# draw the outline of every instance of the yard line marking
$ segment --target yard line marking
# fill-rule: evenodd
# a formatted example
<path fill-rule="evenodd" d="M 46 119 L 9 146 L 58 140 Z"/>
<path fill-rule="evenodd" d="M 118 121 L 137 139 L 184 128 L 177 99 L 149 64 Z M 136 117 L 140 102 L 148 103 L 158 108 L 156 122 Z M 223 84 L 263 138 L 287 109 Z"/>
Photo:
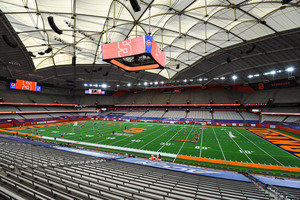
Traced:
<path fill-rule="evenodd" d="M 141 149 L 149 144 L 160 137 L 166 134 L 168 131 L 164 132 L 166 133 L 161 134 L 157 137 L 152 140 L 141 147 L 138 149 Z"/>
<path fill-rule="evenodd" d="M 247 138 L 249 137 L 246 137 L 238 131 L 235 129 L 233 129 L 249 141 L 261 150 L 269 156 L 274 160 L 280 164 L 280 165 L 284 166 L 284 165 L 272 156 L 260 147 L 249 139 Z"/>
<path fill-rule="evenodd" d="M 201 140 L 200 150 L 200 154 L 199 157 L 201 157 L 202 151 L 203 138 L 204 128 L 205 127 L 202 127 Z"/>
<path fill-rule="evenodd" d="M 253 163 L 254 163 L 252 160 L 243 150 L 232 137 L 229 136 L 229 133 L 227 133 L 225 129 L 224 128 L 224 132 L 227 134 L 228 134 L 228 135 L 239 148 L 248 159 Z"/>
<path fill-rule="evenodd" d="M 128 139 L 128 137 L 124 137 L 126 138 L 121 139 L 109 144 L 110 145 L 112 145 L 118 142 L 122 141 L 126 139 Z M 132 142 L 127 144 L 124 146 L 124 147 L 132 143 L 134 142 Z M 151 132 L 151 133 L 146 135 L 146 136 L 151 134 L 154 132 Z M 142 139 L 143 137 L 139 138 L 136 139 Z M 137 134 L 133 136 L 138 136 L 138 134 Z M 147 131 L 151 130 L 152 129 L 148 129 Z M 120 136 L 118 137 L 122 137 L 124 136 Z M 134 139 L 136 138 L 131 138 Z M 155 129 L 154 127 L 153 129 Z M 157 131 L 153 131 L 155 132 Z"/>
<path fill-rule="evenodd" d="M 159 152 L 166 144 L 167 143 L 168 143 L 175 137 L 177 133 L 175 131 L 175 133 L 163 146 L 156 151 Z"/>
<path fill-rule="evenodd" d="M 226 158 L 223 151 L 218 139 L 215 131 L 213 127 L 212 127 L 214 134 L 216 138 L 221 151 L 224 158 L 225 161 L 226 159 Z"/>
<path fill-rule="evenodd" d="M 140 138 L 136 138 L 139 139 L 143 139 L 143 138 L 148 136 L 156 132 L 161 130 L 162 128 L 163 130 L 163 127 L 159 129 L 144 136 Z M 122 147 L 125 147 L 133 143 L 134 142 L 131 142 L 127 144 Z M 127 137 L 126 139 L 128 139 Z M 134 139 L 133 137 L 132 139 Z M 112 144 L 113 144 L 113 143 L 112 142 Z"/>
<path fill-rule="evenodd" d="M 174 163 L 176 159 L 179 154 L 179 153 L 183 147 L 186 142 L 184 142 L 188 140 L 187 139 L 191 133 L 194 129 L 194 124 L 193 126 L 190 131 L 190 132 L 185 139 L 185 140 L 182 145 L 178 152 L 176 157 L 175 157 L 173 161 Z"/>

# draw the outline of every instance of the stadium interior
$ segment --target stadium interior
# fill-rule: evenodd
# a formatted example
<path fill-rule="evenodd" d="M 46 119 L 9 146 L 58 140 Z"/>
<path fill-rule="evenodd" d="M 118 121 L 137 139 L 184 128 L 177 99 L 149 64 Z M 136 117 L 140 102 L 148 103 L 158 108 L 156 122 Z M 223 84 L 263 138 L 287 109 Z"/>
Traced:
<path fill-rule="evenodd" d="M 20 1 L 16 0 L 0 0 L 0 150 L 0 199 L 185 199 L 300 199 L 300 18 L 300 0 L 113 0 L 107 1 L 85 0 Z M 137 49 L 142 49 L 139 53 L 129 54 Z M 139 37 L 143 42 L 134 44 Z"/>

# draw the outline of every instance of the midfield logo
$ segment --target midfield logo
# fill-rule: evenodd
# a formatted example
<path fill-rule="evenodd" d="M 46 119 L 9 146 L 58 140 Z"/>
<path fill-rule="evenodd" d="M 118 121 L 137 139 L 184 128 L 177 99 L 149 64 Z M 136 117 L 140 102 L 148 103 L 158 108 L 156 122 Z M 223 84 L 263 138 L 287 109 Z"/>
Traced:
<path fill-rule="evenodd" d="M 122 131 L 124 132 L 129 133 L 140 133 L 148 129 L 144 128 L 131 128 L 127 130 Z"/>

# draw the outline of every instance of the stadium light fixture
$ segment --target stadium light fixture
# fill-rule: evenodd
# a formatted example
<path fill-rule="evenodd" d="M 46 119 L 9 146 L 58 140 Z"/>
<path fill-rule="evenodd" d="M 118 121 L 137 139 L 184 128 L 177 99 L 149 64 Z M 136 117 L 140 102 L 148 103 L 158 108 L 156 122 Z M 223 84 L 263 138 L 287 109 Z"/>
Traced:
<path fill-rule="evenodd" d="M 154 84 L 152 83 L 154 82 L 150 82 L 150 85 Z"/>
<path fill-rule="evenodd" d="M 288 72 L 293 72 L 294 71 L 294 67 L 289 67 L 285 70 Z"/>
<path fill-rule="evenodd" d="M 107 88 L 107 84 L 102 84 L 101 88 L 102 87 L 103 88 Z"/>
<path fill-rule="evenodd" d="M 118 87 L 121 85 L 116 85 Z"/>
<path fill-rule="evenodd" d="M 250 79 L 254 77 L 253 75 L 248 75 L 249 80 Z"/>
<path fill-rule="evenodd" d="M 185 79 L 182 81 L 186 83 L 188 81 Z"/>
<path fill-rule="evenodd" d="M 191 82 L 193 82 L 193 79 L 188 80 Z"/>
<path fill-rule="evenodd" d="M 146 82 L 144 82 L 144 86 L 147 86 L 149 84 Z"/>
<path fill-rule="evenodd" d="M 89 84 L 90 87 L 92 87 L 92 84 Z"/>
<path fill-rule="evenodd" d="M 156 81 L 153 83 L 156 85 L 159 83 Z"/>
<path fill-rule="evenodd" d="M 215 80 L 219 80 L 219 78 L 217 76 L 216 78 L 212 78 Z"/>
<path fill-rule="evenodd" d="M 232 78 L 234 80 L 236 80 L 238 77 L 235 75 L 233 75 Z"/>
<path fill-rule="evenodd" d="M 94 84 L 94 87 L 98 87 L 98 84 Z"/>
<path fill-rule="evenodd" d="M 283 70 L 278 70 L 277 73 L 281 73 L 282 71 Z"/>
<path fill-rule="evenodd" d="M 225 80 L 225 77 L 222 77 L 219 79 L 224 80 Z"/>
<path fill-rule="evenodd" d="M 85 83 L 84 86 L 87 87 L 89 85 Z"/>
<path fill-rule="evenodd" d="M 141 83 L 138 83 L 138 85 L 141 85 Z"/>
<path fill-rule="evenodd" d="M 256 77 L 259 77 L 261 75 L 259 74 L 256 74 L 252 76 Z"/>
<path fill-rule="evenodd" d="M 270 73 L 270 74 L 275 75 L 276 73 L 275 69 L 274 71 L 273 69 Z"/>
<path fill-rule="evenodd" d="M 130 87 L 131 85 L 131 83 L 128 83 L 127 86 Z"/>
<path fill-rule="evenodd" d="M 204 79 L 200 78 L 197 80 L 201 81 Z"/>
<path fill-rule="evenodd" d="M 159 82 L 162 84 L 164 84 L 164 81 Z"/>
<path fill-rule="evenodd" d="M 206 81 L 209 79 L 205 78 L 202 80 Z"/>

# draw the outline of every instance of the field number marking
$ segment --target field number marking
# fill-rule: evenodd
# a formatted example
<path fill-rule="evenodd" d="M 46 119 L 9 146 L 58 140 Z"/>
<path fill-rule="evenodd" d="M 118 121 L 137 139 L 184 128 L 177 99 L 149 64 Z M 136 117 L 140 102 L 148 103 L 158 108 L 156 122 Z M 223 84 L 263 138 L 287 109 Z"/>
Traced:
<path fill-rule="evenodd" d="M 159 144 L 162 145 L 171 146 L 171 143 L 166 143 L 163 142 Z"/>
<path fill-rule="evenodd" d="M 209 148 L 204 146 L 201 148 L 201 146 L 195 146 L 195 149 L 200 149 L 207 150 Z"/>
<path fill-rule="evenodd" d="M 130 140 L 133 142 L 137 142 L 138 143 L 144 141 L 142 140 L 138 140 L 140 139 L 136 140 Z"/>
<path fill-rule="evenodd" d="M 255 151 L 243 150 L 239 150 L 240 153 L 250 154 Z"/>

